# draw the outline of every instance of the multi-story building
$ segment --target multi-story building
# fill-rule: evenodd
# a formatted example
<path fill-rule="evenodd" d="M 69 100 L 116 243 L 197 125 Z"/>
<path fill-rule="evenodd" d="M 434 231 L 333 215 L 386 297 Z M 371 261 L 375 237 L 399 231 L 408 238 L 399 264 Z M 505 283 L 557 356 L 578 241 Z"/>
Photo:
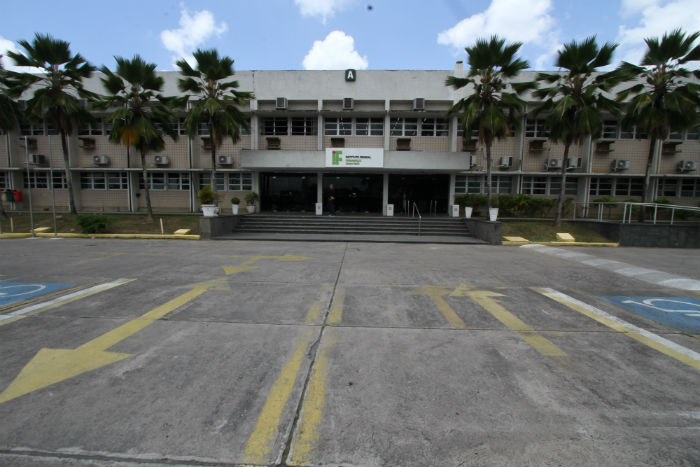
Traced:
<path fill-rule="evenodd" d="M 388 204 L 398 213 L 409 209 L 415 202 L 422 213 L 446 213 L 456 194 L 485 192 L 486 156 L 475 135 L 461 135 L 457 117 L 447 117 L 447 110 L 466 93 L 444 86 L 447 75 L 464 73 L 459 62 L 455 70 L 360 71 L 241 71 L 236 74 L 241 89 L 255 93 L 248 109 L 252 129 L 233 145 L 229 138 L 217 151 L 217 176 L 212 185 L 221 195 L 221 207 L 228 208 L 232 195 L 241 198 L 250 190 L 260 193 L 262 211 L 314 211 L 316 203 L 327 201 L 331 189 L 340 212 L 386 213 Z M 196 138 L 187 138 L 180 118 L 177 142 L 168 138 L 164 151 L 147 155 L 148 181 L 142 179 L 138 154 L 108 141 L 110 127 L 98 113 L 96 125 L 78 129 L 68 142 L 76 201 L 81 211 L 118 212 L 145 210 L 143 187 L 148 182 L 155 212 L 197 212 L 197 188 L 211 182 L 210 140 L 204 127 Z M 613 117 L 605 120 L 601 138 L 572 147 L 565 194 L 581 203 L 607 196 L 620 200 L 640 199 L 650 140 L 632 129 L 623 129 Z M 549 141 L 542 117 L 533 118 L 531 114 L 522 116 L 522 127 L 493 145 L 493 193 L 558 196 L 563 145 Z M 35 209 L 51 206 L 50 182 L 52 178 L 58 209 L 67 209 L 68 199 L 60 139 L 55 129 L 45 126 L 22 125 L 18 130 L 0 136 L 0 188 L 31 190 Z M 653 198 L 664 197 L 677 204 L 697 206 L 700 199 L 700 130 L 673 133 L 658 149 L 653 166 Z M 177 95 L 178 72 L 163 72 L 166 95 Z M 98 75 L 86 83 L 89 90 L 101 93 Z M 527 71 L 521 79 L 534 79 L 536 73 Z M 26 210 L 26 203 L 9 207 Z M 532 101 L 530 112 L 538 105 Z"/>

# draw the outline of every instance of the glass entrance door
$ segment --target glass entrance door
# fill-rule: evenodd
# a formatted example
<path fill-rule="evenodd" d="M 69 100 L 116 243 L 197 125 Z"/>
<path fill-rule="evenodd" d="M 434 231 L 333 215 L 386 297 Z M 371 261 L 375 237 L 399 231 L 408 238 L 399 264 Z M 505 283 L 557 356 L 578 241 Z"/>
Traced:
<path fill-rule="evenodd" d="M 317 201 L 317 175 L 314 173 L 263 173 L 260 175 L 261 191 L 261 210 L 271 212 L 315 212 L 315 204 Z"/>
<path fill-rule="evenodd" d="M 437 174 L 414 175 L 406 174 L 391 174 L 389 178 L 389 203 L 394 205 L 394 211 L 398 214 L 410 214 L 414 201 L 422 215 L 436 214 L 441 215 L 447 213 L 449 193 L 449 175 Z"/>
<path fill-rule="evenodd" d="M 378 174 L 323 174 L 324 211 L 328 212 L 330 195 L 334 197 L 334 206 L 336 214 L 374 214 L 382 212 L 382 200 L 383 176 Z"/>

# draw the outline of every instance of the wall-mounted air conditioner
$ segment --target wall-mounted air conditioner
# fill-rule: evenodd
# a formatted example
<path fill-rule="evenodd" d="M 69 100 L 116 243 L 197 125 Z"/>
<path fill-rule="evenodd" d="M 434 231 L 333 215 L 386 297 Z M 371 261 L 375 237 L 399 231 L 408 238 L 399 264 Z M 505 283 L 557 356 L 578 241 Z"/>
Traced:
<path fill-rule="evenodd" d="M 218 155 L 217 157 L 217 161 L 219 165 L 225 166 L 229 166 L 233 164 L 233 156 L 231 155 Z"/>
<path fill-rule="evenodd" d="M 421 111 L 425 110 L 425 99 L 423 98 L 415 98 L 413 101 L 413 110 L 417 111 Z"/>
<path fill-rule="evenodd" d="M 154 162 L 156 166 L 165 166 L 169 165 L 169 160 L 168 156 L 164 155 L 156 155 L 154 158 Z"/>
<path fill-rule="evenodd" d="M 352 110 L 354 107 L 354 99 L 352 98 L 343 98 L 343 110 Z"/>
<path fill-rule="evenodd" d="M 561 158 L 550 158 L 545 160 L 545 168 L 548 169 L 557 169 L 562 167 L 562 162 Z"/>
<path fill-rule="evenodd" d="M 500 157 L 498 167 L 501 168 L 508 168 L 512 167 L 513 163 L 513 157 L 511 156 L 502 156 L 504 157 Z"/>
<path fill-rule="evenodd" d="M 582 158 L 578 157 L 580 158 L 568 158 L 567 161 L 567 169 L 571 170 L 575 169 L 579 169 L 582 168 Z"/>
<path fill-rule="evenodd" d="M 630 161 L 628 160 L 616 159 L 611 162 L 611 167 L 612 171 L 625 170 L 629 169 L 630 167 Z"/>
<path fill-rule="evenodd" d="M 698 165 L 698 161 L 681 160 L 678 164 L 677 168 L 680 172 L 693 171 L 697 170 Z"/>
<path fill-rule="evenodd" d="M 43 165 L 45 160 L 45 156 L 41 154 L 31 154 L 29 157 L 29 164 L 32 165 Z"/>
<path fill-rule="evenodd" d="M 288 102 L 287 98 L 283 97 L 277 97 L 276 100 L 276 109 L 279 110 L 286 110 L 288 106 Z"/>
<path fill-rule="evenodd" d="M 109 157 L 106 155 L 94 155 L 93 158 L 93 165 L 100 166 L 105 166 L 109 165 Z"/>

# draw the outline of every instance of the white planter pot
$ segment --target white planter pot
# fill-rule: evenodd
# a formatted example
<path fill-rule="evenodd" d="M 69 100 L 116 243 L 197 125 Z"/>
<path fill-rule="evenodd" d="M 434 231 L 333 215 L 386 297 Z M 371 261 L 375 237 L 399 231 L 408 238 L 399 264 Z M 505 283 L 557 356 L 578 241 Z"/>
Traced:
<path fill-rule="evenodd" d="M 495 222 L 497 220 L 498 214 L 498 208 L 489 208 L 489 219 L 491 222 Z"/>
<path fill-rule="evenodd" d="M 255 213 L 255 205 L 248 205 L 247 207 L 247 211 L 250 213 Z"/>
<path fill-rule="evenodd" d="M 459 205 L 451 205 L 451 216 L 454 217 L 459 217 Z"/>
<path fill-rule="evenodd" d="M 218 206 L 211 204 L 208 205 L 201 205 L 201 208 L 203 212 L 204 217 L 215 217 L 219 214 L 219 210 Z"/>
<path fill-rule="evenodd" d="M 232 206 L 232 212 L 234 215 L 238 215 L 239 207 L 239 205 L 235 204 L 233 205 Z"/>
<path fill-rule="evenodd" d="M 465 206 L 464 210 L 465 214 L 465 218 L 471 218 L 473 210 L 473 208 L 469 206 Z"/>

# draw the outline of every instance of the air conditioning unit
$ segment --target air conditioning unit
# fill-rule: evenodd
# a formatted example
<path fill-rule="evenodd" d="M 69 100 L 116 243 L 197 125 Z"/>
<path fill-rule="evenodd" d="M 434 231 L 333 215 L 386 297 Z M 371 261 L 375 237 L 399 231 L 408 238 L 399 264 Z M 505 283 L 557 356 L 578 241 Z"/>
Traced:
<path fill-rule="evenodd" d="M 45 156 L 41 154 L 31 154 L 29 157 L 29 164 L 34 165 L 43 165 L 45 160 Z"/>
<path fill-rule="evenodd" d="M 169 160 L 168 156 L 164 155 L 157 155 L 154 157 L 154 161 L 155 165 L 160 166 L 165 166 L 169 165 Z"/>
<path fill-rule="evenodd" d="M 276 100 L 276 109 L 279 110 L 286 110 L 288 106 L 288 102 L 287 98 L 283 97 L 277 97 Z"/>
<path fill-rule="evenodd" d="M 352 98 L 344 98 L 343 101 L 343 110 L 352 110 L 354 106 L 354 99 Z"/>
<path fill-rule="evenodd" d="M 413 110 L 417 111 L 421 111 L 425 110 L 425 99 L 423 98 L 415 98 L 413 101 Z"/>
<path fill-rule="evenodd" d="M 630 168 L 630 162 L 631 161 L 627 160 L 616 159 L 611 162 L 611 169 L 614 171 L 622 170 L 626 170 Z"/>
<path fill-rule="evenodd" d="M 224 165 L 232 165 L 233 163 L 233 156 L 231 155 L 218 155 L 217 158 L 218 164 L 223 166 Z"/>
<path fill-rule="evenodd" d="M 580 158 L 568 158 L 567 161 L 567 169 L 578 169 L 582 168 L 582 158 L 578 157 Z"/>
<path fill-rule="evenodd" d="M 698 161 L 691 161 L 683 160 L 679 162 L 678 167 L 677 167 L 679 171 L 684 172 L 689 171 L 693 171 L 697 170 L 698 165 Z"/>
<path fill-rule="evenodd" d="M 472 168 L 476 166 L 477 166 L 478 162 L 477 156 L 475 155 L 470 155 L 472 156 L 467 156 L 469 157 L 468 162 L 469 160 L 469 167 Z"/>
<path fill-rule="evenodd" d="M 562 162 L 561 158 L 548 158 L 550 159 L 546 159 L 545 164 L 546 169 L 554 169 L 561 168 L 562 166 Z"/>
<path fill-rule="evenodd" d="M 93 158 L 93 165 L 100 166 L 105 166 L 109 165 L 109 157 L 105 155 L 94 155 Z"/>
<path fill-rule="evenodd" d="M 511 156 L 503 156 L 505 157 L 500 157 L 498 167 L 501 168 L 508 168 L 512 167 L 513 163 L 513 157 Z"/>

